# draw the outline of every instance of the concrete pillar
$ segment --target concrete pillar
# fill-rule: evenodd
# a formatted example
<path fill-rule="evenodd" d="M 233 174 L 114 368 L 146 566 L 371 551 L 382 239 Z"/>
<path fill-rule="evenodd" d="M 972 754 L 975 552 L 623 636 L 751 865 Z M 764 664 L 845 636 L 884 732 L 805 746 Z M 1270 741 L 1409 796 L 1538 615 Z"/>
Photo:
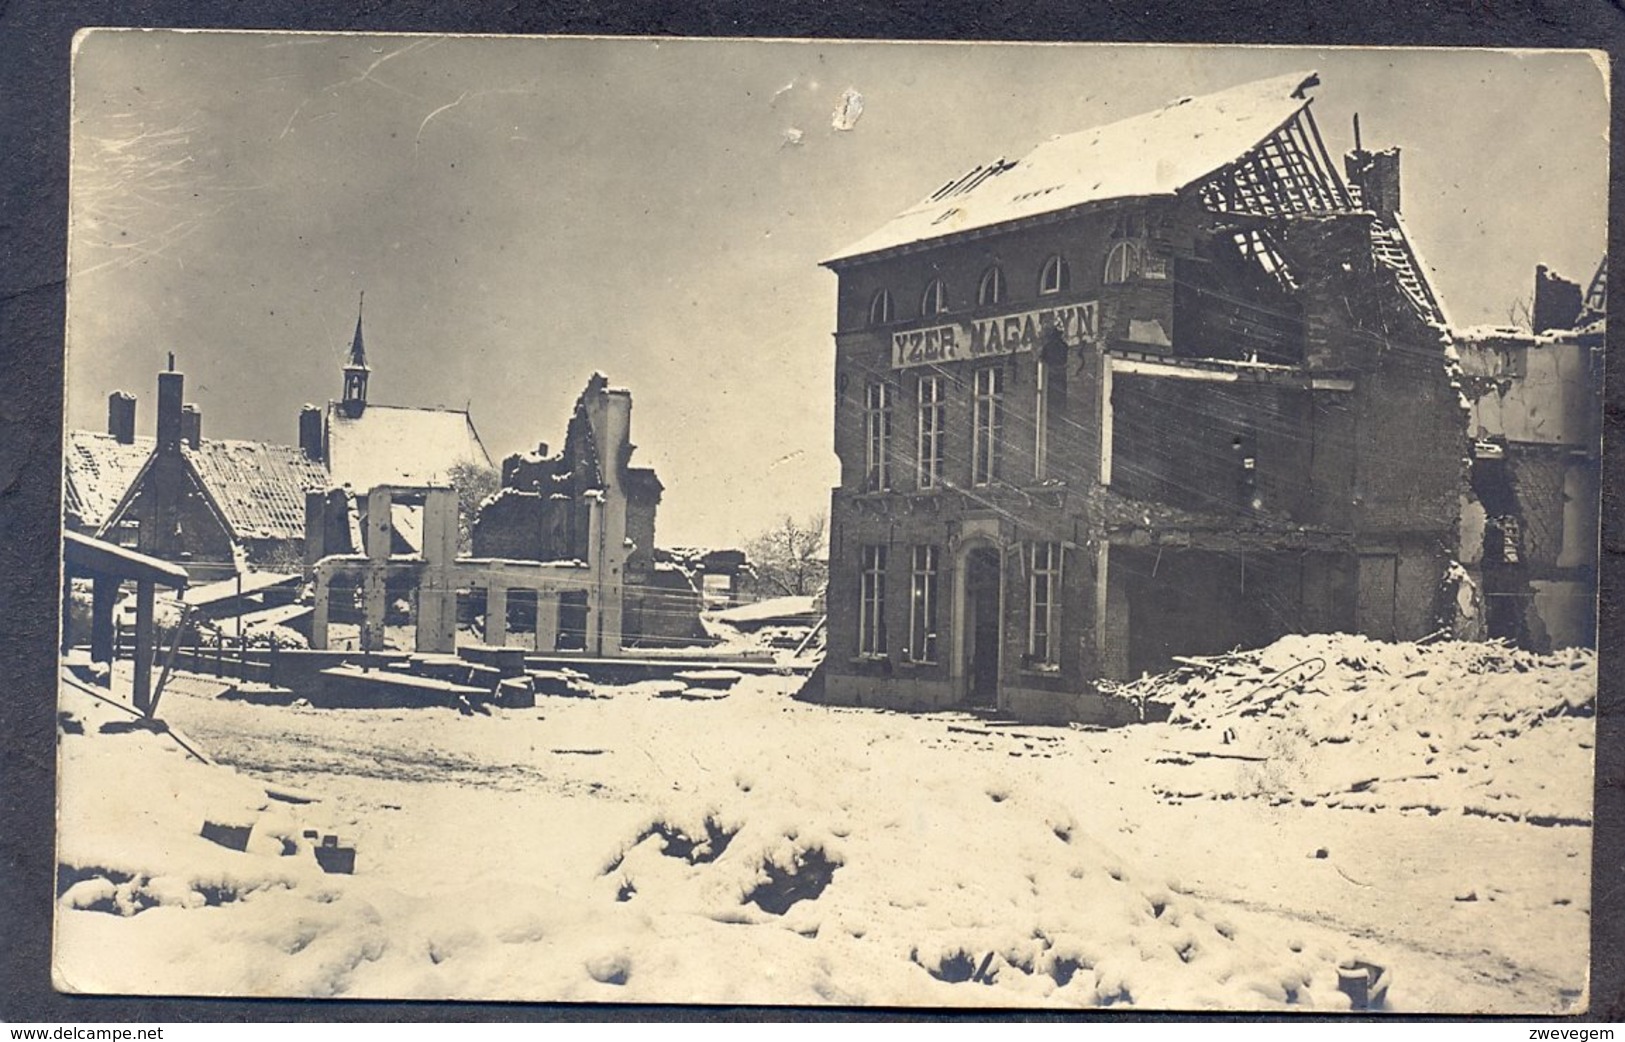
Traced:
<path fill-rule="evenodd" d="M 319 490 L 310 490 L 305 493 L 304 526 L 304 553 L 303 560 L 304 576 L 307 581 L 314 576 L 316 562 L 329 552 L 326 543 L 326 493 Z"/>
<path fill-rule="evenodd" d="M 118 581 L 112 577 L 98 574 L 93 577 L 92 625 L 91 632 L 91 657 L 93 662 L 112 663 L 114 648 L 113 614 L 119 586 Z"/>
<path fill-rule="evenodd" d="M 505 646 L 507 639 L 507 587 L 502 583 L 494 581 L 488 587 L 485 632 L 485 643 L 494 646 Z"/>
<path fill-rule="evenodd" d="M 154 624 L 154 583 L 149 578 L 137 581 L 137 610 L 135 632 L 133 706 L 144 715 L 150 713 L 151 685 L 151 671 L 155 641 Z"/>
<path fill-rule="evenodd" d="M 365 536 L 365 553 L 370 560 L 376 562 L 388 561 L 392 546 L 392 493 L 386 486 L 371 489 L 367 496 L 367 508 L 368 512 Z"/>
<path fill-rule="evenodd" d="M 535 646 L 538 654 L 556 651 L 559 620 L 559 595 L 555 590 L 539 589 L 536 595 L 536 615 Z"/>
<path fill-rule="evenodd" d="M 364 567 L 363 585 L 364 615 L 361 637 L 362 651 L 380 651 L 384 649 L 384 630 L 387 605 L 386 566 L 380 563 L 369 561 Z"/>
<path fill-rule="evenodd" d="M 456 586 L 453 575 L 457 546 L 457 522 L 455 493 L 449 489 L 431 489 L 426 494 L 423 508 L 421 553 L 425 563 L 419 577 L 417 608 L 416 651 L 428 653 L 451 653 L 455 651 L 456 631 Z"/>
<path fill-rule="evenodd" d="M 331 574 L 324 570 L 319 570 L 315 573 L 314 590 L 314 602 L 311 626 L 311 645 L 312 649 L 325 650 L 328 646 L 328 634 Z"/>

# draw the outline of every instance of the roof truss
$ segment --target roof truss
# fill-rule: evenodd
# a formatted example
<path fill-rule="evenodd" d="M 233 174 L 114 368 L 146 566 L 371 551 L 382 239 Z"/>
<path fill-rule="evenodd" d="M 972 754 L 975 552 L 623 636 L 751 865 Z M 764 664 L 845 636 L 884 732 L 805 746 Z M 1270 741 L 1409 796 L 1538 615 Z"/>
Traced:
<path fill-rule="evenodd" d="M 1196 187 L 1204 205 L 1212 211 L 1267 217 L 1304 213 L 1347 211 L 1356 208 L 1348 188 L 1344 185 L 1327 153 L 1307 103 L 1285 123 L 1239 159 L 1215 171 Z"/>

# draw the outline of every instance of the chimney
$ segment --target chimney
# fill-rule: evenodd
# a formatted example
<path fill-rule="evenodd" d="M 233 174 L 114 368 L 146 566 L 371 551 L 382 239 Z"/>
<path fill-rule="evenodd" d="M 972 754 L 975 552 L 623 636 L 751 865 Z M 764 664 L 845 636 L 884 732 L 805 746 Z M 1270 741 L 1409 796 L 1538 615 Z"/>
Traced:
<path fill-rule="evenodd" d="M 1537 334 L 1556 329 L 1572 329 L 1577 325 L 1583 308 L 1583 299 L 1579 284 L 1551 271 L 1546 265 L 1537 265 L 1531 319 L 1532 331 Z"/>
<path fill-rule="evenodd" d="M 195 450 L 200 448 L 201 438 L 201 412 L 195 404 L 189 403 L 183 406 L 181 418 L 181 431 L 182 437 L 189 447 Z"/>
<path fill-rule="evenodd" d="M 182 405 L 184 376 L 172 369 L 159 374 L 156 431 L 158 446 L 161 450 L 178 447 L 183 435 Z"/>
<path fill-rule="evenodd" d="M 1401 211 L 1400 150 L 1395 147 L 1376 152 L 1369 152 L 1358 147 L 1345 155 L 1345 169 L 1348 181 L 1359 190 L 1363 207 L 1373 212 L 1383 223 L 1391 223 L 1394 214 Z"/>
<path fill-rule="evenodd" d="M 323 461 L 323 421 L 322 410 L 315 405 L 305 404 L 301 410 L 299 418 L 299 444 L 302 452 L 309 459 L 319 463 Z"/>
<path fill-rule="evenodd" d="M 120 444 L 131 445 L 134 441 L 135 431 L 136 397 L 121 391 L 116 391 L 109 395 L 108 404 L 108 433 Z"/>

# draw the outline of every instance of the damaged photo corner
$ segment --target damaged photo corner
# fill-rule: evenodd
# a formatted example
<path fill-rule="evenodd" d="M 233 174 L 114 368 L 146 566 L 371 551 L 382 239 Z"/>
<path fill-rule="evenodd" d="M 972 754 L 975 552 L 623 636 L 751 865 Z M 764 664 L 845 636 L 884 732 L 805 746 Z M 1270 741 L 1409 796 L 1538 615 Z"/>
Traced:
<path fill-rule="evenodd" d="M 1588 1007 L 1602 356 L 1605 333 L 1609 78 L 1597 52 L 350 35 L 95 29 L 77 36 L 73 66 L 54 984 L 72 994 L 791 1006 L 1570 1015 Z"/>

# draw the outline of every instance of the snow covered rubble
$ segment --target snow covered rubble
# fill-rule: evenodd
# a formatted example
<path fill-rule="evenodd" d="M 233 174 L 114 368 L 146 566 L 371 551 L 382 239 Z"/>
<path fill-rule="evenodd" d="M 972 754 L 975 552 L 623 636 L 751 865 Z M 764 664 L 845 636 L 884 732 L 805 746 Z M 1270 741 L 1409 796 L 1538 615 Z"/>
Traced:
<path fill-rule="evenodd" d="M 1389 969 L 1388 1010 L 1541 1012 L 1571 1009 L 1585 1000 L 1590 839 L 1589 814 L 1593 658 L 1584 652 L 1544 658 L 1484 645 L 1389 646 L 1350 638 L 1303 637 L 1134 686 L 1176 704 L 1173 722 L 1109 731 L 1005 725 L 958 714 L 909 715 L 795 703 L 791 677 L 746 678 L 726 698 L 686 702 L 654 684 L 598 689 L 596 699 L 544 699 L 536 709 L 465 718 L 449 711 L 324 711 L 215 700 L 210 683 L 189 677 L 164 700 L 165 716 L 233 770 L 199 764 L 163 734 L 107 725 L 122 714 L 68 690 L 62 705 L 84 732 L 63 734 L 57 974 L 61 986 L 96 992 L 660 1002 L 1347 1009 L 1337 964 L 1359 958 Z M 359 850 L 355 876 L 324 875 L 309 855 L 307 829 L 336 833 Z M 253 824 L 247 851 L 230 851 L 198 836 L 203 819 Z M 321 800 L 297 805 L 266 797 L 265 782 L 302 788 Z M 1313 681 L 1291 682 L 1292 671 L 1313 652 L 1328 663 Z"/>

